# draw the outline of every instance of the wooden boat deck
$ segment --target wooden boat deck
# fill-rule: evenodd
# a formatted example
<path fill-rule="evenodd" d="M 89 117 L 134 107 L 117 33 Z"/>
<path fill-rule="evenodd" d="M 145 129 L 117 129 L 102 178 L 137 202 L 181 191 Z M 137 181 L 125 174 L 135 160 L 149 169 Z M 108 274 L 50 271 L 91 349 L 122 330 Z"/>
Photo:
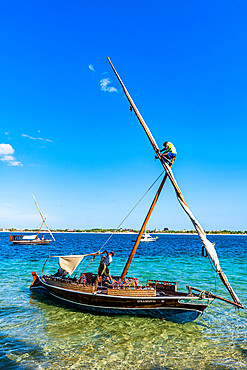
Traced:
<path fill-rule="evenodd" d="M 134 287 L 124 286 L 116 287 L 108 285 L 104 286 L 98 286 L 96 291 L 94 283 L 79 283 L 77 279 L 73 278 L 65 278 L 50 276 L 42 276 L 46 283 L 52 286 L 60 288 L 79 292 L 99 294 L 115 296 L 144 297 L 150 297 L 173 296 L 188 296 L 188 293 L 177 292 L 177 283 L 173 282 L 167 282 L 152 280 L 148 280 L 146 286 L 138 286 Z"/>

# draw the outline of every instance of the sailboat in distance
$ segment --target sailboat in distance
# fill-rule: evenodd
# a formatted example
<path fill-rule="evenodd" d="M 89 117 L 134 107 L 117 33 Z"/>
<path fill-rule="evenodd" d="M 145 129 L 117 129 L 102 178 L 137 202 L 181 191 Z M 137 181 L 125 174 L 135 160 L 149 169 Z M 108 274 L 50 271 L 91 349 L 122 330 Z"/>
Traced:
<path fill-rule="evenodd" d="M 74 255 L 48 256 L 39 277 L 36 272 L 32 272 L 33 280 L 30 288 L 37 291 L 41 289 L 47 292 L 51 297 L 86 311 L 108 315 L 133 315 L 155 317 L 178 323 L 185 323 L 195 320 L 216 298 L 233 305 L 238 308 L 244 308 L 220 267 L 219 260 L 214 245 L 208 239 L 203 229 L 189 208 L 177 183 L 171 168 L 173 161 L 168 165 L 162 158 L 158 147 L 149 129 L 134 103 L 122 81 L 109 58 L 108 59 L 110 64 L 123 89 L 126 96 L 165 171 L 163 178 L 144 221 L 121 275 L 112 276 L 113 280 L 111 284 L 106 280 L 101 286 L 97 282 L 97 273 L 82 273 L 79 279 L 71 276 L 77 267 L 86 256 L 91 255 L 95 258 L 101 255 L 100 251 L 88 254 Z M 233 300 L 226 299 L 215 295 L 210 292 L 187 286 L 188 292 L 181 292 L 177 290 L 177 282 L 148 279 L 144 287 L 137 278 L 126 276 L 145 229 L 165 183 L 168 177 L 171 182 L 180 204 L 191 220 L 215 269 L 221 280 L 228 290 Z M 49 258 L 57 258 L 62 272 L 51 275 L 43 274 L 46 263 Z"/>
<path fill-rule="evenodd" d="M 55 242 L 55 239 L 51 231 L 48 226 L 46 219 L 41 212 L 35 197 L 34 194 L 32 194 L 35 204 L 42 219 L 42 222 L 37 234 L 31 235 L 24 235 L 18 234 L 14 235 L 10 235 L 10 242 L 14 244 L 24 245 L 35 244 L 41 245 L 44 244 L 49 244 L 52 240 L 53 239 Z M 45 239 L 43 234 L 42 238 L 39 238 L 39 235 L 44 224 L 45 224 L 52 238 L 52 239 Z"/>

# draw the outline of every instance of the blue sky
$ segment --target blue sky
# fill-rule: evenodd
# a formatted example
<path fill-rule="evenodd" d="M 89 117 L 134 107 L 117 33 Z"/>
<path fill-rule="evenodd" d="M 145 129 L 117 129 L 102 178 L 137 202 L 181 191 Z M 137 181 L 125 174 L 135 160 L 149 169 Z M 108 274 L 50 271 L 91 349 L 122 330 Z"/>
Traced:
<path fill-rule="evenodd" d="M 51 228 L 71 228 L 116 227 L 162 171 L 160 163 L 154 160 L 153 150 L 136 118 L 129 110 L 129 105 L 107 60 L 109 56 L 159 145 L 168 140 L 175 144 L 178 154 L 174 167 L 174 173 L 188 204 L 205 229 L 222 229 L 247 230 L 246 170 L 247 66 L 246 1 L 157 1 L 152 3 L 145 1 L 106 2 L 58 1 L 10 1 L 0 4 L 1 54 L 0 83 L 0 161 L 1 181 L 0 204 L 0 227 L 38 227 L 41 221 L 32 198 L 33 192 Z M 167 182 L 149 224 L 150 228 L 192 229 L 192 225 L 178 204 L 172 186 Z M 155 187 L 122 227 L 139 228 L 155 192 Z"/>

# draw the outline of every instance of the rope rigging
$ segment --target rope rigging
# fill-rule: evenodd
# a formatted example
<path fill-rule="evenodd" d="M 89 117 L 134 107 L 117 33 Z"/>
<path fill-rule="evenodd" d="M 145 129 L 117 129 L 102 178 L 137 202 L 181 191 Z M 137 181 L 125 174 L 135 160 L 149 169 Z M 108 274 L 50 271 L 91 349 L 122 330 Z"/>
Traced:
<path fill-rule="evenodd" d="M 139 200 L 135 205 L 125 217 L 113 232 L 108 238 L 104 244 L 101 247 L 98 252 L 99 252 L 102 250 L 112 237 L 117 231 L 121 226 L 134 210 L 142 200 L 152 188 L 162 175 L 164 172 L 163 170 L 161 173 L 152 184 Z M 84 268 L 83 273 L 85 272 L 90 265 L 94 260 L 96 256 L 94 256 L 89 262 L 85 269 Z"/>
<path fill-rule="evenodd" d="M 164 172 L 163 170 L 161 173 L 148 189 L 136 204 L 126 216 L 118 226 L 113 232 L 102 246 L 99 251 L 99 253 L 108 242 L 120 227 L 124 222 L 127 219 L 137 206 L 147 194 L 159 179 L 161 177 Z"/>

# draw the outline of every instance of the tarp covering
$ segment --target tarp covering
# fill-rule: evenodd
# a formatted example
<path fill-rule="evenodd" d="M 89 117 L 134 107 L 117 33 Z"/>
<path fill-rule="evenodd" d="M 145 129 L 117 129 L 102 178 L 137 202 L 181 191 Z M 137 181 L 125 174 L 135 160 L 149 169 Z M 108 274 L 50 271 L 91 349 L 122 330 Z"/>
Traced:
<path fill-rule="evenodd" d="M 78 265 L 82 260 L 85 256 L 86 255 L 73 255 L 69 256 L 60 256 L 59 259 L 59 266 L 66 271 L 71 275 Z"/>

